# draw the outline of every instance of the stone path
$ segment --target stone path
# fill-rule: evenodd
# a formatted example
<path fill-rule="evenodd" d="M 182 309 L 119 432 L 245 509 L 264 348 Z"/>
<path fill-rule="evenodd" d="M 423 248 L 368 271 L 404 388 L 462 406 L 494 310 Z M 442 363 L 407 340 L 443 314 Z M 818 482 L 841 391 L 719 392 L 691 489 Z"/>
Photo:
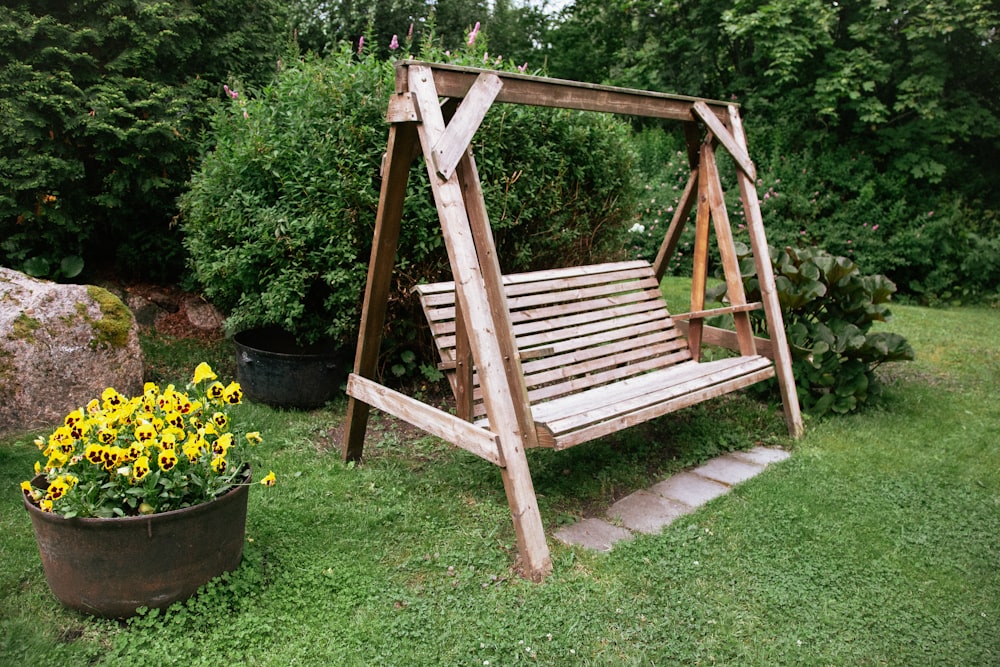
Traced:
<path fill-rule="evenodd" d="M 733 486 L 753 477 L 765 469 L 769 464 L 784 460 L 791 455 L 784 450 L 759 446 L 747 451 L 729 453 L 711 460 L 694 469 L 681 472 L 652 486 L 647 490 L 639 490 L 619 500 L 608 508 L 605 518 L 586 518 L 576 523 L 559 529 L 554 536 L 562 542 L 602 551 L 610 551 L 616 542 L 633 538 L 634 533 L 656 534 L 678 517 L 691 512 L 707 502 L 728 492 Z"/>

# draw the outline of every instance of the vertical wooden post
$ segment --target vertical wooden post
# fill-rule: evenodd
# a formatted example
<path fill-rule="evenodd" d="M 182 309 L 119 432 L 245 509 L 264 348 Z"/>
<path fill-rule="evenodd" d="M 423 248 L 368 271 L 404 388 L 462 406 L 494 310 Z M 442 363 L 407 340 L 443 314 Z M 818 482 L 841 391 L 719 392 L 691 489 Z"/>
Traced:
<path fill-rule="evenodd" d="M 474 372 L 472 354 L 470 346 L 466 321 L 460 303 L 456 297 L 455 306 L 455 330 L 456 342 L 455 346 L 456 368 L 454 376 L 455 387 L 454 392 L 456 399 L 456 415 L 467 421 L 474 421 L 474 391 L 473 378 Z"/>
<path fill-rule="evenodd" d="M 475 191 L 470 194 L 467 209 L 466 194 L 458 174 L 443 179 L 435 165 L 433 149 L 446 131 L 430 67 L 410 65 L 409 70 L 409 89 L 414 96 L 423 121 L 418 129 L 456 286 L 456 298 L 466 319 L 469 341 L 478 372 L 491 431 L 497 435 L 504 465 L 502 475 L 516 533 L 521 564 L 525 577 L 539 581 L 551 571 L 551 561 L 524 449 L 535 437 L 508 310 L 486 216 L 485 205 L 477 184 L 469 180 L 475 168 L 466 152 L 458 170 Z M 489 244 L 482 236 L 490 236 Z"/>
<path fill-rule="evenodd" d="M 708 202 L 710 207 L 727 288 L 727 293 L 730 304 L 734 306 L 747 304 L 728 214 L 726 208 L 722 186 L 715 157 L 715 151 L 710 141 L 706 142 L 703 148 L 702 162 L 707 183 Z M 754 355 L 756 350 L 748 312 L 738 312 L 733 315 L 740 353 L 745 356 Z"/>
<path fill-rule="evenodd" d="M 776 373 L 783 401 L 786 425 L 790 434 L 797 439 L 803 432 L 804 428 L 795 386 L 792 364 L 767 243 L 755 184 L 749 174 L 737 168 L 737 176 L 751 241 L 752 249 L 774 356 Z M 737 143 L 745 152 L 747 148 L 746 137 L 737 108 L 729 105 L 730 125 Z"/>
<path fill-rule="evenodd" d="M 695 235 L 695 242 L 693 253 L 692 281 L 690 299 L 690 311 L 699 311 L 704 309 L 705 293 L 707 282 L 709 238 L 711 211 L 708 192 L 707 160 L 712 156 L 708 155 L 710 136 L 702 146 L 699 165 L 698 190 Z M 688 331 L 688 344 L 693 359 L 700 360 L 703 321 L 700 317 L 690 320 Z"/>
<path fill-rule="evenodd" d="M 395 123 L 390 126 L 385 168 L 377 213 L 354 367 L 354 373 L 370 379 L 375 376 L 398 241 L 407 183 L 417 137 L 415 123 Z M 348 403 L 342 454 L 343 460 L 359 460 L 362 456 L 365 436 L 370 409 L 368 405 L 351 397 Z"/>

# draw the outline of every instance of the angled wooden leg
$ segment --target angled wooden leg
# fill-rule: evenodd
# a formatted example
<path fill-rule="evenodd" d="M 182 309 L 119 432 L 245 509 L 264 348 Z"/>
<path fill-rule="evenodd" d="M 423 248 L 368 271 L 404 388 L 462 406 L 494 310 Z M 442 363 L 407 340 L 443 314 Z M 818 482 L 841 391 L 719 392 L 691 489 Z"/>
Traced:
<path fill-rule="evenodd" d="M 710 143 L 706 143 L 703 152 L 704 171 L 706 176 L 708 197 L 727 288 L 727 295 L 731 306 L 742 306 L 747 303 L 730 223 L 716 161 L 714 149 Z M 744 311 L 733 314 L 740 354 L 745 356 L 756 355 L 756 350 L 748 313 Z"/>
<path fill-rule="evenodd" d="M 711 215 L 708 190 L 709 179 L 706 172 L 706 149 L 709 139 L 702 148 L 699 170 L 695 236 L 695 243 L 693 251 L 693 262 L 690 311 L 694 312 L 704 310 L 708 265 L 708 252 Z M 691 318 L 688 330 L 688 338 L 689 348 L 693 359 L 700 360 L 703 318 Z"/>
<path fill-rule="evenodd" d="M 698 129 L 694 122 L 684 123 L 686 140 L 688 148 L 689 163 L 691 170 L 687 183 L 678 203 L 669 227 L 654 262 L 654 272 L 657 280 L 662 281 L 668 267 L 668 263 L 674 254 L 682 232 L 692 209 L 697 202 L 700 153 Z"/>
<path fill-rule="evenodd" d="M 399 233 L 407 182 L 418 133 L 413 122 L 390 125 L 386 171 L 383 177 L 361 319 L 354 369 L 354 373 L 366 378 L 375 377 Z M 362 457 L 369 412 L 369 405 L 350 397 L 348 404 L 342 455 L 344 460 L 358 460 Z"/>
<path fill-rule="evenodd" d="M 470 347 L 475 361 L 491 431 L 496 434 L 503 463 L 502 475 L 515 529 L 523 574 L 529 579 L 540 580 L 551 571 L 551 562 L 526 456 L 526 446 L 536 437 L 502 283 L 482 196 L 470 157 L 464 151 L 454 174 L 442 179 L 437 156 L 457 154 L 445 136 L 445 128 L 431 71 L 426 67 L 410 66 L 410 90 L 419 109 L 422 122 L 418 129 L 456 286 L 456 298 L 466 321 Z M 457 140 L 466 134 L 448 135 Z"/>
<path fill-rule="evenodd" d="M 741 170 L 736 171 L 751 241 L 752 249 L 774 356 L 776 373 L 783 402 L 787 429 L 793 437 L 800 437 L 804 429 L 796 390 L 791 359 L 766 238 L 755 184 L 752 178 Z M 746 137 L 738 111 L 735 107 L 729 106 L 730 123 L 736 142 L 745 151 L 747 147 Z"/>

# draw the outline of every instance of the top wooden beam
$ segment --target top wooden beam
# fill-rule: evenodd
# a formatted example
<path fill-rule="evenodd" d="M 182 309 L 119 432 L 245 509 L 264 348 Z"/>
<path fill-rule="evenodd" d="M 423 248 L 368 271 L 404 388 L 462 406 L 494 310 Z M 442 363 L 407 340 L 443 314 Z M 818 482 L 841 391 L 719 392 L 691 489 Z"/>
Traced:
<path fill-rule="evenodd" d="M 404 60 L 396 63 L 396 92 L 401 95 L 409 92 L 408 69 L 412 66 L 429 67 L 432 71 L 437 92 L 442 97 L 463 98 L 471 88 L 479 75 L 486 71 L 500 78 L 504 83 L 495 100 L 499 102 L 572 109 L 685 121 L 695 121 L 693 110 L 695 102 L 702 102 L 723 122 L 729 122 L 728 107 L 737 105 L 714 100 L 608 86 L 444 64 Z"/>

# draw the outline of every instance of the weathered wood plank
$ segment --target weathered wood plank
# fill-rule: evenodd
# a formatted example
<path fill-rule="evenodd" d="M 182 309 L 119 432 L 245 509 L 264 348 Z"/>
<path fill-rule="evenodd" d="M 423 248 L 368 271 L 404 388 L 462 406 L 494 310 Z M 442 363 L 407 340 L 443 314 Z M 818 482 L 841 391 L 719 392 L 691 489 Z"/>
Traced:
<path fill-rule="evenodd" d="M 708 203 L 708 181 L 706 161 L 706 147 L 710 142 L 706 141 L 701 148 L 701 152 L 698 183 L 698 205 L 696 210 L 695 241 L 693 252 L 692 284 L 690 295 L 690 308 L 695 311 L 704 309 L 705 294 L 708 270 L 708 252 L 710 228 L 710 207 Z M 701 320 L 694 320 L 689 328 L 688 341 L 694 359 L 699 361 L 701 352 Z"/>
<path fill-rule="evenodd" d="M 783 319 L 772 267 L 769 258 L 768 246 L 754 180 L 751 176 L 741 171 L 736 172 L 751 242 L 752 249 L 774 356 L 774 361 L 785 413 L 786 426 L 793 437 L 801 437 L 804 428 L 797 395 L 792 367 L 792 361 L 783 324 Z M 738 111 L 735 106 L 729 106 L 729 117 L 735 140 L 746 150 L 746 137 Z"/>
<path fill-rule="evenodd" d="M 739 344 L 735 331 L 722 328 L 704 325 L 702 330 L 703 344 L 712 345 L 739 352 Z M 758 355 L 774 360 L 771 340 L 755 336 L 754 340 Z M 679 319 L 676 324 L 682 335 L 686 335 L 689 322 Z"/>
<path fill-rule="evenodd" d="M 444 133 L 445 127 L 438 101 L 439 93 L 430 68 L 409 67 L 408 85 L 415 98 L 423 121 L 418 127 L 429 177 L 456 285 L 457 298 L 467 325 L 470 345 L 487 408 L 494 421 L 491 430 L 497 435 L 500 454 L 505 466 L 501 473 L 526 576 L 538 581 L 550 572 L 552 565 L 525 452 L 525 448 L 536 443 L 536 429 L 533 423 L 504 302 L 499 268 L 494 249 L 483 246 L 482 227 L 489 236 L 488 222 L 475 168 L 466 152 L 455 175 L 443 180 L 437 175 L 431 150 Z"/>
<path fill-rule="evenodd" d="M 503 85 L 501 79 L 493 73 L 482 72 L 477 78 L 447 126 L 445 133 L 438 140 L 432 150 L 438 174 L 447 180 L 453 174 L 490 107 Z"/>
<path fill-rule="evenodd" d="M 716 384 L 726 379 L 771 366 L 770 360 L 760 357 L 735 357 L 708 362 L 685 362 L 660 371 L 635 376 L 615 383 L 614 400 L 609 400 L 607 393 L 599 390 L 578 393 L 543 403 L 533 407 L 533 415 L 536 421 L 545 423 L 557 433 L 566 432 L 587 424 L 602 421 L 619 413 L 629 411 L 673 397 L 702 385 Z"/>
<path fill-rule="evenodd" d="M 654 263 L 654 275 L 658 281 L 662 281 L 668 267 L 669 260 L 673 257 L 685 226 L 697 199 L 699 170 L 696 168 L 691 170 L 690 174 L 675 210 L 669 226 Z"/>
<path fill-rule="evenodd" d="M 731 155 L 744 174 L 752 180 L 756 179 L 755 167 L 746 150 L 745 146 L 740 144 L 724 123 L 730 119 L 728 111 L 724 116 L 720 116 L 717 109 L 711 108 L 702 101 L 698 101 L 693 104 L 693 111 L 708 127 L 714 136 L 718 139 Z"/>
<path fill-rule="evenodd" d="M 418 135 L 415 124 L 397 124 L 390 128 L 387 150 L 388 175 L 382 182 L 367 280 L 367 285 L 363 302 L 359 335 L 353 372 L 366 377 L 375 377 L 397 246 L 410 166 Z M 369 412 L 368 406 L 351 398 L 348 403 L 342 454 L 343 460 L 359 460 L 362 456 Z"/>
<path fill-rule="evenodd" d="M 656 404 L 635 412 L 618 415 L 612 418 L 569 433 L 563 434 L 553 440 L 552 448 L 563 449 L 614 433 L 662 416 L 744 388 L 773 376 L 774 370 L 772 366 L 750 374 L 738 376 L 725 382 L 697 389 L 668 400 L 664 400 Z M 551 436 L 545 433 L 546 429 L 540 429 L 539 441 L 547 444 Z"/>
<path fill-rule="evenodd" d="M 692 119 L 692 106 L 699 98 L 532 76 L 508 72 L 495 72 L 503 81 L 503 88 L 496 98 L 497 102 L 593 111 L 687 121 Z M 401 60 L 397 64 L 397 93 L 407 92 L 407 82 L 413 78 L 398 73 L 414 67 L 427 68 L 433 73 L 438 93 L 444 97 L 464 97 L 482 70 L 445 64 Z M 727 102 L 700 99 L 721 119 L 725 119 Z"/>
<path fill-rule="evenodd" d="M 746 302 L 742 278 L 721 182 L 714 155 L 714 149 L 711 143 L 707 142 L 704 149 L 710 158 L 706 160 L 704 173 L 706 177 L 709 203 L 726 284 L 728 299 L 733 306 L 743 306 Z M 752 326 L 745 311 L 735 310 L 734 315 L 734 323 L 740 345 L 740 352 L 744 355 L 754 355 L 756 352 L 754 348 Z"/>
<path fill-rule="evenodd" d="M 675 314 L 672 316 L 675 321 L 680 321 L 696 319 L 702 319 L 715 316 L 728 314 L 748 312 L 762 308 L 762 302 L 751 302 L 745 304 L 726 306 L 704 310 L 687 312 L 688 313 Z"/>
<path fill-rule="evenodd" d="M 348 395 L 382 411 L 401 419 L 499 466 L 503 465 L 495 434 L 460 418 L 353 373 L 348 378 L 347 391 Z"/>

